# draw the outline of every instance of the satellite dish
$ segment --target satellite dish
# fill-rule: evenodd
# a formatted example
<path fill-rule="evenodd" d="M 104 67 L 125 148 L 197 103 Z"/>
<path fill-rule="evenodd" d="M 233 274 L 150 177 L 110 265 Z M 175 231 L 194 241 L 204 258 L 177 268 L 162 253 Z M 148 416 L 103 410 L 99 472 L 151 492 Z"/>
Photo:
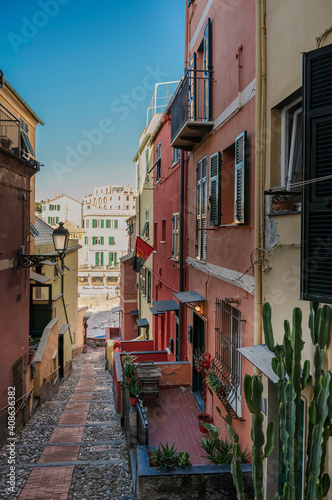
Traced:
<path fill-rule="evenodd" d="M 1 89 L 4 85 L 5 79 L 4 72 L 3 74 L 2 70 L 0 70 L 0 87 Z"/>

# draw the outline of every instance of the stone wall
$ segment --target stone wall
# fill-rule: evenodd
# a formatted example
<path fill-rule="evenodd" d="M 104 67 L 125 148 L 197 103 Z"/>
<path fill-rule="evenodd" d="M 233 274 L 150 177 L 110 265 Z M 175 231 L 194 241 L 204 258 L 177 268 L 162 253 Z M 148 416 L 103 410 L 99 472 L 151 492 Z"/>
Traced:
<path fill-rule="evenodd" d="M 192 500 L 235 500 L 237 497 L 230 469 L 230 465 L 196 465 L 184 468 L 175 467 L 170 469 L 159 467 L 149 467 L 148 451 L 156 447 L 151 447 L 139 446 L 137 449 L 137 477 L 136 488 L 137 500 L 141 500 L 158 498 L 158 500 L 182 500 L 185 491 L 186 497 Z M 243 464 L 242 469 L 245 486 L 245 500 L 253 499 L 254 494 L 251 476 L 252 467 L 251 464 Z"/>

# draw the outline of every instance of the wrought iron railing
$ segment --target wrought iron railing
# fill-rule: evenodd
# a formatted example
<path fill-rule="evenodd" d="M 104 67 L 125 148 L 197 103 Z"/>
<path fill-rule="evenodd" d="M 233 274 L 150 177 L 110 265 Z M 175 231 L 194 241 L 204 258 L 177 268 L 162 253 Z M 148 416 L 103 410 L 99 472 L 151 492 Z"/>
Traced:
<path fill-rule="evenodd" d="M 4 149 L 32 165 L 36 170 L 40 170 L 40 163 L 36 161 L 34 155 L 23 147 L 22 146 L 22 136 L 20 120 L 5 107 L 0 102 L 0 148 Z"/>
<path fill-rule="evenodd" d="M 171 110 L 171 142 L 176 137 L 183 126 L 187 121 L 196 122 L 213 121 L 212 114 L 212 105 L 211 101 L 212 93 L 212 78 L 213 72 L 200 70 L 188 69 L 173 99 Z"/>
<path fill-rule="evenodd" d="M 213 360 L 213 369 L 217 374 L 227 389 L 224 395 L 218 395 L 222 403 L 233 418 L 241 419 L 241 355 L 236 348 L 241 347 L 241 312 L 224 301 L 219 301 L 217 298 L 216 305 L 215 338 L 215 356 Z"/>
<path fill-rule="evenodd" d="M 148 422 L 146 414 L 144 409 L 142 400 L 138 397 L 137 400 L 137 437 L 138 445 L 148 445 L 149 433 Z"/>

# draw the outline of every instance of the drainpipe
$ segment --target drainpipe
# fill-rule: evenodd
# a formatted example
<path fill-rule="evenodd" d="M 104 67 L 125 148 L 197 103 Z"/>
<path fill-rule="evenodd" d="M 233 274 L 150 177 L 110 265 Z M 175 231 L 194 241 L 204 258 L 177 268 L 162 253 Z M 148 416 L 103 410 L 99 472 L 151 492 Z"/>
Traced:
<path fill-rule="evenodd" d="M 184 170 L 185 166 L 184 157 L 184 150 L 181 150 L 180 175 L 180 218 L 179 222 L 180 226 L 179 243 L 179 292 L 182 292 L 184 288 L 184 218 L 185 220 L 184 213 Z M 180 301 L 179 308 L 179 361 L 182 361 L 182 357 L 183 319 L 183 306 Z"/>
<path fill-rule="evenodd" d="M 140 181 L 140 161 L 138 164 L 138 177 L 137 175 L 138 181 L 138 234 L 136 234 L 136 236 L 140 236 L 141 232 L 141 200 Z M 139 273 L 137 273 L 138 275 L 138 288 L 137 288 L 139 303 L 139 317 L 141 317 L 141 294 L 139 288 Z"/>
<path fill-rule="evenodd" d="M 263 229 L 264 210 L 263 187 L 263 135 L 265 119 L 265 108 L 263 100 L 263 86 L 265 86 L 265 75 L 263 75 L 263 57 L 265 36 L 262 32 L 265 21 L 261 19 L 264 14 L 264 0 L 256 0 L 256 77 L 255 121 L 255 219 L 255 247 L 256 251 L 255 260 L 261 256 L 261 250 L 263 243 L 262 233 Z M 261 314 L 262 302 L 262 268 L 260 262 L 257 262 L 254 267 L 255 284 L 254 307 L 254 345 L 262 344 L 262 318 Z"/>

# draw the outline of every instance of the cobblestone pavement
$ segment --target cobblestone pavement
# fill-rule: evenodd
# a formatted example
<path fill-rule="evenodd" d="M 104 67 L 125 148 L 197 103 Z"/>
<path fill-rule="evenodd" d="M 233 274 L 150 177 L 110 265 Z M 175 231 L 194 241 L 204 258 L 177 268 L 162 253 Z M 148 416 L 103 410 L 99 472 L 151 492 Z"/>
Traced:
<path fill-rule="evenodd" d="M 132 485 L 124 434 L 118 422 L 111 386 L 111 375 L 104 370 L 104 349 L 91 349 L 73 362 L 73 373 L 64 383 L 53 398 L 38 408 L 27 426 L 18 433 L 15 448 L 16 459 L 15 468 L 15 493 L 9 490 L 8 465 L 8 450 L 5 445 L 0 452 L 0 499 L 39 500 L 119 500 L 132 499 Z"/>

